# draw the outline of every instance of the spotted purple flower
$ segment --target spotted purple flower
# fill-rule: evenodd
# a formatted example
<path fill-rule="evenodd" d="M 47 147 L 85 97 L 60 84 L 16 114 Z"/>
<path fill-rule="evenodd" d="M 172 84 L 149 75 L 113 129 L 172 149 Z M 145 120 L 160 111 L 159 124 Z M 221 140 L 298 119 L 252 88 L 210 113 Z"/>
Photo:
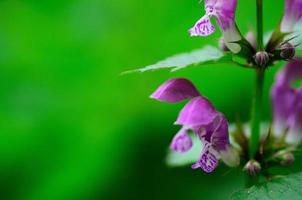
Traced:
<path fill-rule="evenodd" d="M 241 39 L 241 36 L 236 26 L 235 21 L 235 12 L 237 5 L 237 0 L 205 0 L 205 10 L 206 14 L 200 19 L 196 23 L 189 31 L 191 36 L 206 36 L 210 35 L 215 32 L 215 28 L 211 21 L 212 15 L 216 20 L 219 26 L 223 33 L 225 41 L 227 46 L 232 52 L 237 53 L 240 51 L 240 45 L 232 43 Z"/>
<path fill-rule="evenodd" d="M 295 60 L 290 62 L 283 70 L 278 73 L 276 77 L 276 81 L 272 89 L 272 99 L 274 115 L 274 132 L 276 136 L 280 136 L 287 132 L 286 142 L 293 144 L 297 144 L 301 141 L 302 137 L 302 86 L 297 89 L 293 88 L 293 82 L 302 77 L 302 58 L 298 58 Z"/>
<path fill-rule="evenodd" d="M 217 167 L 219 158 L 221 158 L 224 162 L 230 166 L 236 166 L 239 162 L 238 156 L 231 146 L 229 140 L 228 127 L 228 123 L 224 115 L 216 110 L 208 99 L 202 96 L 195 87 L 189 80 L 178 78 L 169 80 L 160 86 L 151 96 L 153 98 L 162 101 L 173 103 L 187 99 L 191 99 L 181 111 L 175 124 L 182 126 L 181 130 L 174 137 L 170 146 L 173 151 L 184 153 L 190 150 L 193 144 L 188 132 L 191 131 L 197 135 L 203 144 L 203 147 L 200 158 L 192 167 L 194 169 L 201 168 L 206 172 L 210 173 Z"/>
<path fill-rule="evenodd" d="M 302 14 L 302 0 L 285 0 L 285 12 L 282 20 L 281 27 L 281 31 L 284 32 L 291 32 L 298 21 L 301 20 Z"/>

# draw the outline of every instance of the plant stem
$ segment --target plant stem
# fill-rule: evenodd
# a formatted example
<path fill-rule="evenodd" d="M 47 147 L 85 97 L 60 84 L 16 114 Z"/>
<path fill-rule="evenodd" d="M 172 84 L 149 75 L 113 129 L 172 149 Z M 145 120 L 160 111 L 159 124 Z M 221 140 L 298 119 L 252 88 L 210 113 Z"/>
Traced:
<path fill-rule="evenodd" d="M 257 10 L 257 45 L 258 51 L 264 50 L 263 49 L 263 0 L 256 0 Z"/>
<path fill-rule="evenodd" d="M 252 113 L 251 118 L 252 116 L 251 125 L 251 134 L 249 147 L 250 153 L 250 158 L 254 158 L 255 155 L 259 146 L 260 132 L 260 127 L 262 114 L 262 105 L 263 89 L 264 81 L 265 69 L 260 66 L 258 66 L 256 70 L 256 80 L 255 89 L 252 107 Z M 256 0 L 257 10 L 257 45 L 258 51 L 262 51 L 263 49 L 263 7 L 262 0 Z"/>
<path fill-rule="evenodd" d="M 247 188 L 253 187 L 252 186 L 257 184 L 259 180 L 259 176 L 254 175 L 256 176 L 254 176 L 246 174 L 245 185 L 246 189 Z"/>
<path fill-rule="evenodd" d="M 262 99 L 263 95 L 264 75 L 264 69 L 259 68 L 256 72 L 256 83 L 252 108 L 252 114 L 251 129 L 250 148 L 250 158 L 254 158 L 255 153 L 256 153 L 259 146 L 260 132 L 260 126 L 262 114 Z"/>

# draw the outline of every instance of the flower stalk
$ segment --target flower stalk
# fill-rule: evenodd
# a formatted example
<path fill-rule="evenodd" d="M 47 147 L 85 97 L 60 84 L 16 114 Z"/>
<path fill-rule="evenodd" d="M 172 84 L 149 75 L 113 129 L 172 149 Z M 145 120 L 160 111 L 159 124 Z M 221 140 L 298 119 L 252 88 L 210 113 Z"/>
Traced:
<path fill-rule="evenodd" d="M 262 114 L 262 108 L 263 88 L 264 84 L 265 68 L 262 66 L 258 66 L 256 69 L 256 80 L 254 96 L 252 108 L 252 113 L 251 118 L 252 116 L 251 125 L 251 131 L 250 146 L 249 144 L 250 150 L 250 158 L 253 159 L 257 151 L 259 145 L 260 133 L 260 126 Z M 262 0 L 256 0 L 257 10 L 257 47 L 258 51 L 262 51 L 263 49 L 263 4 Z"/>
<path fill-rule="evenodd" d="M 264 69 L 257 69 L 256 74 L 256 83 L 254 95 L 252 111 L 251 131 L 250 146 L 250 158 L 253 158 L 257 151 L 259 145 L 260 135 L 260 128 L 262 108 L 263 89 L 264 81 Z"/>
<path fill-rule="evenodd" d="M 263 1 L 261 0 L 256 0 L 257 8 L 257 45 L 258 51 L 262 51 L 263 49 Z"/>

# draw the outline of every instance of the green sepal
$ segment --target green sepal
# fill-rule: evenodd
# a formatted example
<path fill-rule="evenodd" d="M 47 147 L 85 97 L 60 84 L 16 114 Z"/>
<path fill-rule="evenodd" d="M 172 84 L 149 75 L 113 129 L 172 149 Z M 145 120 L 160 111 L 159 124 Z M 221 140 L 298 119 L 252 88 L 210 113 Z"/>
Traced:
<path fill-rule="evenodd" d="M 234 54 L 240 57 L 244 58 L 248 61 L 250 61 L 253 57 L 255 55 L 256 51 L 248 41 L 243 37 L 242 38 L 242 39 L 237 41 L 231 42 L 229 43 L 232 43 L 240 45 L 241 49 L 237 54 Z"/>
<path fill-rule="evenodd" d="M 265 49 L 268 52 L 273 52 L 275 49 L 276 48 L 282 43 L 286 36 L 287 36 L 293 33 L 289 32 L 291 33 L 285 33 L 281 32 L 281 20 L 278 25 L 272 35 Z"/>

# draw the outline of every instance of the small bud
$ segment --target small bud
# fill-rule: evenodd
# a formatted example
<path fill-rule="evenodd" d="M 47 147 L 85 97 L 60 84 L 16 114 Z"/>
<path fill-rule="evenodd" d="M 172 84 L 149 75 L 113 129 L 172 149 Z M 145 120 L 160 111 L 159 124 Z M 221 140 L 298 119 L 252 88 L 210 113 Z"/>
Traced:
<path fill-rule="evenodd" d="M 219 47 L 222 51 L 226 52 L 230 52 L 229 48 L 227 47 L 225 42 L 224 38 L 220 38 L 218 42 Z"/>
<path fill-rule="evenodd" d="M 255 160 L 252 160 L 248 161 L 244 167 L 244 171 L 248 173 L 249 175 L 254 176 L 260 173 L 261 169 L 261 167 L 260 163 Z"/>
<path fill-rule="evenodd" d="M 284 154 L 282 159 L 280 163 L 280 164 L 284 166 L 288 166 L 292 164 L 294 162 L 295 158 L 293 154 L 291 153 L 286 153 L 288 154 Z"/>
<path fill-rule="evenodd" d="M 291 43 L 287 42 L 285 43 L 280 46 L 280 51 L 281 49 L 280 55 L 283 59 L 288 60 L 292 59 L 295 55 L 295 48 Z"/>
<path fill-rule="evenodd" d="M 280 151 L 275 154 L 275 158 L 276 158 L 281 162 L 279 163 L 283 166 L 288 166 L 292 164 L 295 160 L 295 159 L 294 155 L 290 152 L 285 150 L 282 150 Z"/>
<path fill-rule="evenodd" d="M 264 51 L 259 51 L 261 52 L 257 52 L 254 58 L 255 58 L 255 62 L 258 66 L 262 67 L 266 67 L 270 60 L 270 57 L 268 53 Z"/>

